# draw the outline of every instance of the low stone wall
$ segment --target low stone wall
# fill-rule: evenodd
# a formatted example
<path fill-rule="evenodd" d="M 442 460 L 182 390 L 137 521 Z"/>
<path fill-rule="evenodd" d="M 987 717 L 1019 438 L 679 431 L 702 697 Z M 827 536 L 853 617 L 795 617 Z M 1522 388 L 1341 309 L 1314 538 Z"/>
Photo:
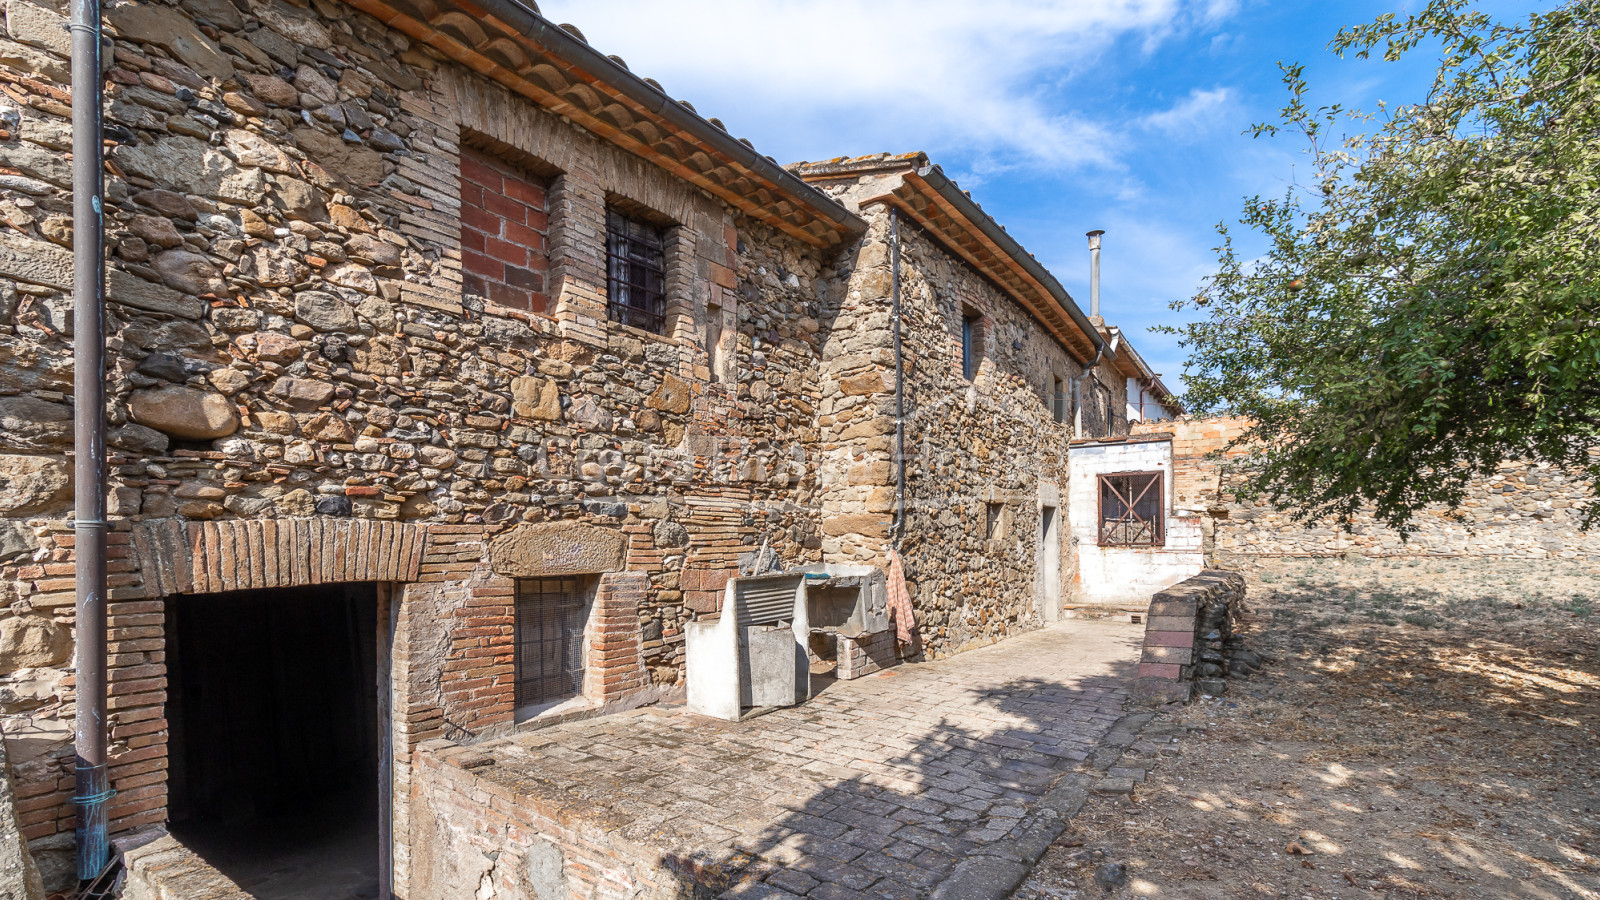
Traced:
<path fill-rule="evenodd" d="M 1348 531 L 1331 521 L 1295 522 L 1287 513 L 1264 500 L 1243 498 L 1237 490 L 1246 472 L 1235 466 L 1250 450 L 1231 444 L 1251 425 L 1248 419 L 1218 417 L 1134 424 L 1134 434 L 1171 434 L 1173 446 L 1174 506 L 1180 511 L 1203 515 L 1207 562 L 1222 565 L 1257 557 L 1363 556 L 1370 557 L 1443 557 L 1600 559 L 1600 530 L 1583 531 L 1579 526 L 1585 509 L 1594 500 L 1585 473 L 1525 460 L 1504 462 L 1492 474 L 1472 479 L 1458 510 L 1436 505 L 1418 511 L 1413 520 L 1418 529 L 1406 539 L 1364 510 L 1355 516 Z M 1591 458 L 1600 457 L 1600 448 L 1593 448 Z"/>
<path fill-rule="evenodd" d="M 176 897 L 203 897 L 209 900 L 253 900 L 253 896 L 173 836 L 155 831 L 129 841 L 134 845 L 122 849 L 122 858 L 127 874 L 121 893 L 122 900 L 165 900 Z"/>
<path fill-rule="evenodd" d="M 898 664 L 899 660 L 895 631 L 889 630 L 865 635 L 858 639 L 853 639 L 840 634 L 837 638 L 837 677 L 843 680 L 858 678 Z"/>
<path fill-rule="evenodd" d="M 17 819 L 9 766 L 3 738 L 0 738 L 0 900 L 36 900 L 44 896 L 39 874 L 22 838 Z"/>
<path fill-rule="evenodd" d="M 612 828 L 598 829 L 574 816 L 564 795 L 527 782 L 509 785 L 497 780 L 492 758 L 476 749 L 437 739 L 424 744 L 415 755 L 419 809 L 413 823 L 414 866 L 410 886 L 411 900 L 452 900 L 470 895 L 527 900 L 560 897 L 624 897 L 657 900 L 716 895 L 716 891 L 695 893 L 698 879 L 692 865 L 674 867 L 674 860 L 658 858 L 617 834 L 626 822 L 611 822 Z"/>
<path fill-rule="evenodd" d="M 1219 682 L 1229 671 L 1228 652 L 1235 650 L 1233 626 L 1245 598 L 1245 579 L 1241 574 L 1209 568 L 1199 574 L 1152 596 L 1135 690 L 1139 697 L 1160 702 L 1187 701 L 1197 686 L 1208 694 L 1221 694 L 1224 686 Z"/>

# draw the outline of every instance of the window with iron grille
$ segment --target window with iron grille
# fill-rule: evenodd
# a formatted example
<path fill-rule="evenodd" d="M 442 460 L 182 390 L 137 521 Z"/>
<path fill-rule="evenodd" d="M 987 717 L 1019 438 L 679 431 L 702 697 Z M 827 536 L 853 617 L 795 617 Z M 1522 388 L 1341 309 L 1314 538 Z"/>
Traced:
<path fill-rule="evenodd" d="M 612 321 L 658 333 L 665 331 L 665 228 L 633 217 L 612 208 L 607 211 L 608 302 L 608 316 Z"/>
<path fill-rule="evenodd" d="M 515 684 L 517 708 L 548 704 L 575 696 L 582 691 L 584 616 L 587 594 L 585 579 L 578 577 L 519 579 L 516 584 L 515 607 Z"/>
<path fill-rule="evenodd" d="M 1143 472 L 1099 475 L 1099 524 L 1098 545 L 1110 547 L 1158 547 L 1164 545 L 1164 515 L 1163 472 Z"/>

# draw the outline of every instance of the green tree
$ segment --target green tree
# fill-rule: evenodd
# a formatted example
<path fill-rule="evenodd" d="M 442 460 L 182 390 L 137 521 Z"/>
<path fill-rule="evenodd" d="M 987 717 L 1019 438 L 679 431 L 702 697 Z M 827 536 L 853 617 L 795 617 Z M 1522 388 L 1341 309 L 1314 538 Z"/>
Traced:
<path fill-rule="evenodd" d="M 1346 523 L 1363 508 L 1407 534 L 1413 513 L 1432 502 L 1457 507 L 1472 476 L 1492 473 L 1501 460 L 1532 459 L 1585 470 L 1600 494 L 1600 465 L 1590 453 L 1600 428 L 1600 0 L 1579 0 L 1510 24 L 1497 23 L 1464 0 L 1435 0 L 1409 19 L 1392 15 L 1340 32 L 1329 46 L 1336 54 L 1393 59 L 1438 47 L 1440 63 L 1425 102 L 1364 113 L 1335 106 L 1312 107 L 1300 65 L 1282 66 L 1290 96 L 1278 124 L 1254 126 L 1256 137 L 1293 133 L 1306 141 L 1314 179 L 1279 199 L 1249 198 L 1240 222 L 1266 239 L 1265 255 L 1242 259 L 1225 224 L 1220 227 L 1219 268 L 1194 297 L 1173 307 L 1200 311 L 1200 321 L 1172 329 L 1191 353 L 1184 401 L 1198 412 L 1228 412 L 1255 420 L 1244 439 L 1257 447 L 1243 487 L 1304 519 L 1329 517 Z M 1593 505 L 1585 513 L 1586 528 L 1600 513 Z"/>

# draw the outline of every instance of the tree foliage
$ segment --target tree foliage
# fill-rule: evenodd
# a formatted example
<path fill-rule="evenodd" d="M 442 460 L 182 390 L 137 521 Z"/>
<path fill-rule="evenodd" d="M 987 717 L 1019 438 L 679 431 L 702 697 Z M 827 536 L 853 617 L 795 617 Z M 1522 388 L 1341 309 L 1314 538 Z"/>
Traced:
<path fill-rule="evenodd" d="M 1529 459 L 1582 469 L 1600 486 L 1600 469 L 1591 453 L 1600 423 L 1600 0 L 1579 0 L 1510 24 L 1496 23 L 1465 0 L 1434 0 L 1422 11 L 1340 31 L 1330 46 L 1337 54 L 1393 59 L 1438 47 L 1440 63 L 1425 102 L 1364 113 L 1335 106 L 1313 107 L 1300 65 L 1282 66 L 1290 97 L 1278 124 L 1255 126 L 1257 137 L 1295 133 L 1306 141 L 1314 179 L 1279 199 L 1249 198 L 1240 221 L 1268 242 L 1264 256 L 1242 259 L 1226 225 L 1220 226 L 1219 268 L 1194 297 L 1173 307 L 1199 310 L 1203 319 L 1174 331 L 1191 353 L 1184 401 L 1199 412 L 1226 412 L 1254 419 L 1244 440 L 1259 449 L 1244 487 L 1305 519 L 1329 517 L 1346 523 L 1363 508 L 1407 534 L 1413 513 L 1432 503 L 1457 507 L 1472 476 L 1490 474 L 1501 460 Z"/>

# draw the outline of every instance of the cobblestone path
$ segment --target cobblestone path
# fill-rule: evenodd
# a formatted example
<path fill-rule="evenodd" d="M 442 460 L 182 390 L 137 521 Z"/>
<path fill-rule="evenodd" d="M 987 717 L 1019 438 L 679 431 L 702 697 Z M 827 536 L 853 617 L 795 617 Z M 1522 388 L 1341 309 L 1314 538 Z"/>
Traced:
<path fill-rule="evenodd" d="M 735 883 L 729 897 L 923 898 L 970 850 L 1010 834 L 1025 811 L 1064 772 L 1076 767 L 1119 716 L 1139 650 L 1142 627 L 1079 618 L 939 662 L 903 666 L 855 681 L 832 683 L 810 702 L 737 723 L 705 719 L 680 708 L 655 708 L 518 735 L 474 747 L 495 758 L 484 777 L 510 784 L 531 782 L 562 791 L 565 814 L 580 817 L 636 846 L 658 852 L 660 862 L 700 885 Z"/>

